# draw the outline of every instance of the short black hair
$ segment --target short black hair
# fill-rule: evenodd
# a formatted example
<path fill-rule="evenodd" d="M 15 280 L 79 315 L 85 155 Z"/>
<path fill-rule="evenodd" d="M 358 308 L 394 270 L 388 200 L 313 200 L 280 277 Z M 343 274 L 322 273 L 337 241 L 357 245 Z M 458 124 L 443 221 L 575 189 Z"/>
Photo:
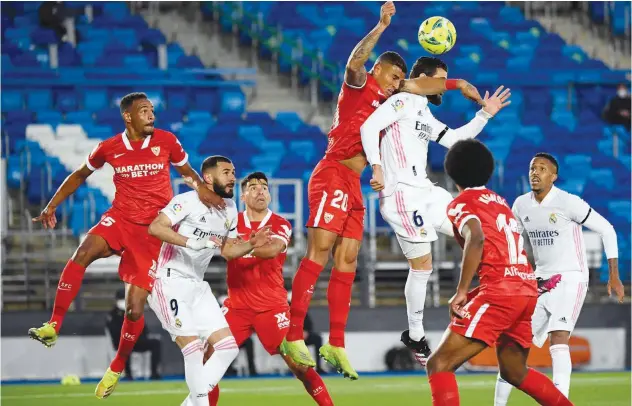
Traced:
<path fill-rule="evenodd" d="M 243 190 L 248 184 L 251 180 L 264 180 L 268 184 L 269 182 L 267 176 L 262 172 L 258 171 L 249 174 L 242 180 L 241 185 L 242 192 L 244 191 Z"/>
<path fill-rule="evenodd" d="M 444 167 L 447 174 L 457 185 L 463 188 L 484 186 L 489 182 L 494 170 L 494 158 L 490 150 L 484 144 L 477 140 L 473 139 L 458 141 L 450 148 L 445 158 Z"/>
<path fill-rule="evenodd" d="M 448 67 L 446 63 L 440 59 L 435 57 L 420 57 L 415 63 L 412 68 L 410 78 L 413 79 L 418 77 L 424 74 L 429 77 L 434 76 L 439 68 L 444 70 L 448 73 Z"/>
<path fill-rule="evenodd" d="M 122 114 L 129 109 L 132 105 L 134 101 L 144 99 L 148 99 L 147 95 L 145 93 L 141 92 L 135 92 L 128 94 L 123 97 L 120 102 L 120 113 Z"/>
<path fill-rule="evenodd" d="M 215 156 L 210 156 L 205 159 L 202 164 L 201 169 L 201 173 L 203 174 L 208 170 L 216 168 L 220 162 L 228 163 L 232 163 L 232 161 L 228 158 L 224 156 L 218 155 L 213 155 Z"/>
<path fill-rule="evenodd" d="M 398 67 L 402 70 L 405 75 L 408 71 L 406 61 L 396 52 L 392 51 L 388 51 L 381 54 L 377 59 L 375 63 L 387 63 Z"/>
<path fill-rule="evenodd" d="M 555 168 L 556 170 L 556 174 L 559 174 L 559 165 L 557 159 L 552 155 L 548 153 L 542 152 L 540 152 L 535 154 L 533 158 L 543 158 L 551 162 Z"/>

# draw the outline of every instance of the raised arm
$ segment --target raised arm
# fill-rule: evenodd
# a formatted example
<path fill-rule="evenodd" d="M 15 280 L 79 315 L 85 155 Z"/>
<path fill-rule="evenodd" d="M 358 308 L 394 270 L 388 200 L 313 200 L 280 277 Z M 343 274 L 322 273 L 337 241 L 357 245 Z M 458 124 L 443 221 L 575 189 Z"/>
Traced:
<path fill-rule="evenodd" d="M 485 106 L 485 102 L 481 97 L 476 87 L 462 79 L 453 79 L 437 78 L 425 76 L 421 76 L 416 78 L 402 81 L 400 87 L 399 91 L 423 96 L 440 94 L 450 90 L 460 90 L 464 97 L 477 103 L 482 106 Z"/>
<path fill-rule="evenodd" d="M 353 50 L 347 62 L 345 73 L 345 83 L 351 86 L 358 87 L 362 87 L 366 82 L 366 77 L 367 73 L 365 65 L 379 38 L 390 23 L 392 16 L 396 13 L 394 2 L 390 1 L 382 5 L 380 12 L 380 20 L 376 26 L 359 42 Z"/>
<path fill-rule="evenodd" d="M 85 162 L 82 166 L 70 174 L 62 183 L 57 190 L 52 198 L 38 217 L 32 219 L 33 222 L 41 222 L 44 228 L 54 228 L 57 222 L 55 213 L 56 209 L 66 198 L 74 193 L 86 180 L 93 172 Z"/>

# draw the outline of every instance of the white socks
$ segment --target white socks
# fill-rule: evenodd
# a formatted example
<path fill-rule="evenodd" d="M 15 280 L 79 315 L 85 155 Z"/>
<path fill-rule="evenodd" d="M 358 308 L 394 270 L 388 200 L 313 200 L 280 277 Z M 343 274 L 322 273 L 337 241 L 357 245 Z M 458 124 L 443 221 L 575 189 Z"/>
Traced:
<path fill-rule="evenodd" d="M 207 392 L 211 391 L 219 382 L 228 368 L 238 355 L 239 353 L 239 349 L 233 336 L 229 336 L 219 341 L 213 346 L 214 352 L 204 366 L 204 378 L 207 384 Z M 205 405 L 208 406 L 208 401 L 205 397 L 206 402 Z"/>
<path fill-rule="evenodd" d="M 405 293 L 407 309 L 409 329 L 409 335 L 411 340 L 418 341 L 425 336 L 423 325 L 423 314 L 426 296 L 426 289 L 429 278 L 433 270 L 414 270 L 410 268 L 405 287 Z"/>
<path fill-rule="evenodd" d="M 552 359 L 553 371 L 553 381 L 558 390 L 568 398 L 570 385 L 570 378 L 572 370 L 572 364 L 570 354 L 569 345 L 559 344 L 550 346 L 550 354 Z"/>
<path fill-rule="evenodd" d="M 572 369 L 572 364 L 570 355 L 569 346 L 564 344 L 550 345 L 550 354 L 552 359 L 553 373 L 553 382 L 563 395 L 568 398 L 570 385 L 570 380 Z M 512 388 L 512 386 L 501 378 L 499 374 L 497 379 L 495 393 L 495 401 L 494 406 L 506 406 Z"/>
<path fill-rule="evenodd" d="M 203 364 L 203 343 L 199 340 L 195 340 L 187 345 L 181 350 L 184 358 L 185 368 L 185 379 L 190 393 L 189 396 L 189 404 L 197 406 L 208 406 L 208 385 L 203 372 L 204 365 Z"/>
<path fill-rule="evenodd" d="M 494 406 L 506 406 L 513 386 L 501 378 L 500 373 L 498 373 L 497 380 L 495 390 L 495 399 Z"/>

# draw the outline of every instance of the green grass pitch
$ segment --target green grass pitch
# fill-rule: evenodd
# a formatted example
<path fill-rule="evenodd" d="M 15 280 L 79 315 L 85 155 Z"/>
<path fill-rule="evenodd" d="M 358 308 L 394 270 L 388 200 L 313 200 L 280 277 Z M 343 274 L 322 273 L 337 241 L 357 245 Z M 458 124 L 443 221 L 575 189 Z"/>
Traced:
<path fill-rule="evenodd" d="M 36 404 L 50 406 L 88 406 L 92 405 L 131 406 L 147 405 L 156 406 L 179 406 L 187 394 L 185 381 L 165 381 L 161 382 L 122 382 L 111 397 L 103 401 L 96 399 L 93 394 L 96 383 L 83 384 L 78 386 L 44 385 L 3 385 L 0 398 L 2 406 L 23 406 Z M 344 406 L 377 405 L 432 405 L 426 375 L 410 376 L 365 376 L 354 382 L 348 381 L 336 376 L 326 378 L 326 383 L 336 405 Z M 237 379 L 222 381 L 220 406 L 290 406 L 315 405 L 298 381 L 288 378 L 270 379 Z M 631 402 L 630 372 L 616 373 L 577 373 L 572 378 L 571 399 L 576 406 L 629 406 Z M 495 375 L 458 375 L 462 405 L 493 405 Z M 519 391 L 514 389 L 509 402 L 510 406 L 535 405 L 536 403 Z"/>

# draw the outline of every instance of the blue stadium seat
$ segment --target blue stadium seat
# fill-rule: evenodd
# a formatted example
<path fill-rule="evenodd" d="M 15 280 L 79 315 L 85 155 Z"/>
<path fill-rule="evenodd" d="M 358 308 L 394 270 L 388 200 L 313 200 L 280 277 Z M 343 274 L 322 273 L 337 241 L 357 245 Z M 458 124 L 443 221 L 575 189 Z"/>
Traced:
<path fill-rule="evenodd" d="M 1 108 L 2 112 L 14 111 L 23 109 L 23 105 L 24 103 L 22 93 L 18 91 L 12 90 L 3 90 L 1 100 Z"/>

